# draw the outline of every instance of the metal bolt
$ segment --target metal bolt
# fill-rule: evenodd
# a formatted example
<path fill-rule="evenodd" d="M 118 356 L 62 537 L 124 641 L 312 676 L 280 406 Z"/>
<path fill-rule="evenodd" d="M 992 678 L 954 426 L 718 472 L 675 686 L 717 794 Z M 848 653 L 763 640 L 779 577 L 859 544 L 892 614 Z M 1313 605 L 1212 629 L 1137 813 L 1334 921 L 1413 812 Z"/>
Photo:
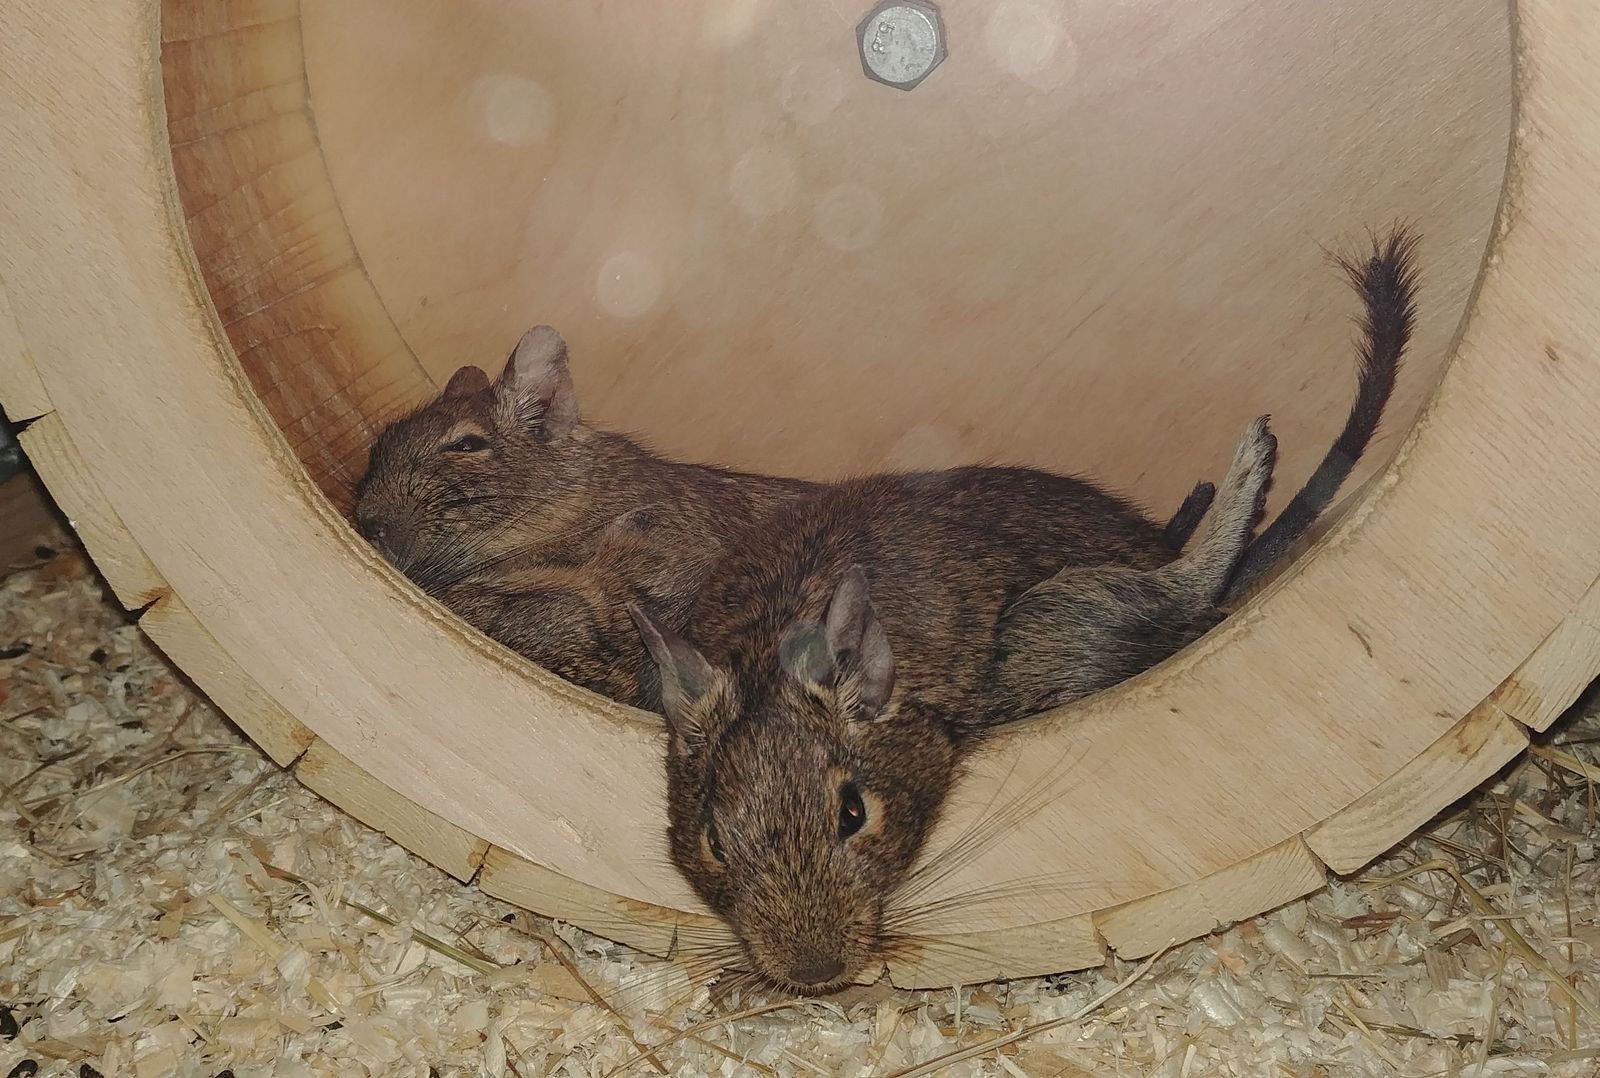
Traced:
<path fill-rule="evenodd" d="M 926 0 L 881 0 L 857 27 L 858 44 L 865 74 L 871 79 L 902 90 L 911 90 L 923 81 L 946 57 L 944 30 L 938 9 Z"/>

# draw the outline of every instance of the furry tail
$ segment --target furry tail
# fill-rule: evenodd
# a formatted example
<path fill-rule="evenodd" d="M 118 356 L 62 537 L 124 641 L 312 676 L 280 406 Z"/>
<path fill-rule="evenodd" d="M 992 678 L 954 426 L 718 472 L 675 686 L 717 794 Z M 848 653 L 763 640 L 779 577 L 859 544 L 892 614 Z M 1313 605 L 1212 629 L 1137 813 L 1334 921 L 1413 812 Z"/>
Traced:
<path fill-rule="evenodd" d="M 1181 552 L 1210 508 L 1215 498 L 1216 489 L 1213 483 L 1201 481 L 1192 490 L 1166 525 L 1163 535 L 1163 541 L 1173 552 Z"/>
<path fill-rule="evenodd" d="M 1374 239 L 1372 253 L 1363 261 L 1338 256 L 1337 261 L 1361 297 L 1364 305 L 1358 391 L 1344 428 L 1311 477 L 1274 521 L 1250 544 L 1239 563 L 1223 600 L 1231 603 L 1249 590 L 1324 512 L 1360 458 L 1379 425 L 1414 327 L 1416 280 L 1413 258 L 1417 239 L 1403 227 L 1395 227 L 1384 240 Z"/>

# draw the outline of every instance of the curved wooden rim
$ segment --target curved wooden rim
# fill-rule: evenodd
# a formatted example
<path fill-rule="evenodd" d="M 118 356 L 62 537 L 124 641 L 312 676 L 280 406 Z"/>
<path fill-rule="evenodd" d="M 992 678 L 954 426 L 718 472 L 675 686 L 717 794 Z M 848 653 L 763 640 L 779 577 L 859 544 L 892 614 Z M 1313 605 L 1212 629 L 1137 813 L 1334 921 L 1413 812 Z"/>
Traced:
<path fill-rule="evenodd" d="M 364 550 L 308 480 L 244 381 L 197 272 L 176 202 L 159 87 L 153 73 L 154 3 L 20 3 L 0 12 L 0 128 L 9 135 L 0 175 L 10 195 L 0 209 L 0 395 L 16 417 L 43 416 L 24 439 L 124 603 L 150 606 L 145 627 L 265 747 L 324 793 L 438 863 L 503 895 L 655 949 L 671 946 L 669 926 L 694 905 L 656 856 L 659 836 L 624 827 L 625 806 L 659 795 L 658 745 L 648 726 L 506 656 L 435 612 Z M 1067 897 L 1034 893 L 949 926 L 989 956 L 967 962 L 908 962 L 896 979 L 912 985 L 1059 969 L 1095 962 L 1106 942 L 1131 956 L 1279 903 L 1318 886 L 1324 867 L 1356 868 L 1516 752 L 1526 735 L 1509 721 L 1545 725 L 1600 666 L 1590 612 L 1597 569 L 1600 443 L 1583 402 L 1600 398 L 1600 363 L 1589 351 L 1600 336 L 1600 216 L 1591 187 L 1600 115 L 1600 31 L 1554 0 L 1526 0 L 1520 16 L 1519 120 L 1502 218 L 1475 305 L 1439 391 L 1389 471 L 1300 566 L 1226 627 L 1152 675 L 1001 741 L 978 762 L 966 799 L 980 805 L 1003 779 L 1026 786 L 1079 745 L 1079 763 L 1124 795 L 1116 806 L 1063 798 L 1042 807 L 953 885 L 1021 879 L 1038 863 L 1098 863 L 1091 808 L 1148 841 L 1118 843 L 1106 875 Z M 493 752 L 472 754 L 440 736 L 433 759 L 402 758 L 383 736 L 388 723 L 438 724 L 468 699 L 498 733 Z M 1253 753 L 1320 769 L 1318 797 L 1303 797 L 1295 768 L 1264 769 L 1255 789 L 1221 788 L 1190 766 L 1243 730 L 1260 736 Z M 1395 715 L 1394 735 L 1331 759 L 1315 751 L 1353 710 Z M 603 761 L 573 755 L 571 731 L 609 723 L 614 753 Z M 434 784 L 473 792 L 472 800 L 418 806 L 393 793 Z M 1165 775 L 1190 779 L 1182 818 L 1161 812 Z M 1119 731 L 1137 731 L 1144 756 L 1105 751 Z M 523 819 L 548 823 L 530 837 Z"/>

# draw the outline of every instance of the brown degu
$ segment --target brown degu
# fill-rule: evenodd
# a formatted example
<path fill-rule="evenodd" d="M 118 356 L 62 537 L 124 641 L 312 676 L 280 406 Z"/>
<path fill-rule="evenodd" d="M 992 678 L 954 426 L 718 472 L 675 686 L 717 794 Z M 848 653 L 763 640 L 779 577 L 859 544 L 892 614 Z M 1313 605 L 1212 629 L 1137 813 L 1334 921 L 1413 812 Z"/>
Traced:
<path fill-rule="evenodd" d="M 356 487 L 354 518 L 358 529 L 395 567 L 468 622 L 525 657 L 587 688 L 640 707 L 655 709 L 654 672 L 626 615 L 626 602 L 637 602 L 670 625 L 680 624 L 730 521 L 749 519 L 810 488 L 808 483 L 662 459 L 630 438 L 583 424 L 562 336 L 541 325 L 525 333 L 495 381 L 477 366 L 462 367 L 434 400 L 385 428 L 372 447 L 367 471 Z"/>
<path fill-rule="evenodd" d="M 494 382 L 479 367 L 462 367 L 434 400 L 385 428 L 372 447 L 367 471 L 356 487 L 354 518 L 359 531 L 396 567 L 471 625 L 520 654 L 583 687 L 637 707 L 658 711 L 654 672 L 625 608 L 638 602 L 665 627 L 680 628 L 727 531 L 814 487 L 810 483 L 664 459 L 624 436 L 584 425 L 563 341 L 555 329 L 539 325 L 524 335 Z M 1163 539 L 1173 551 L 1181 549 L 1214 494 L 1209 484 L 1200 484 L 1169 523 Z"/>
<path fill-rule="evenodd" d="M 632 612 L 658 671 L 668 730 L 669 847 L 673 861 L 707 905 L 731 927 L 755 972 L 781 986 L 807 993 L 830 991 L 911 941 L 915 912 L 902 893 L 965 758 L 997 725 L 1118 682 L 1169 655 L 1219 620 L 1228 603 L 1271 563 L 1249 553 L 1275 459 L 1275 443 L 1264 417 L 1247 426 L 1213 505 L 1204 485 L 1192 496 L 1205 515 L 1192 549 L 1175 558 L 1164 530 L 1127 502 L 1083 480 L 1021 469 L 974 468 L 863 479 L 811 491 L 731 539 L 689 616 L 691 641 L 638 608 Z M 1308 526 L 1364 450 L 1390 393 L 1412 323 L 1411 241 L 1399 232 L 1350 271 L 1368 313 L 1358 398 L 1338 442 L 1312 480 L 1260 539 L 1280 549 Z"/>

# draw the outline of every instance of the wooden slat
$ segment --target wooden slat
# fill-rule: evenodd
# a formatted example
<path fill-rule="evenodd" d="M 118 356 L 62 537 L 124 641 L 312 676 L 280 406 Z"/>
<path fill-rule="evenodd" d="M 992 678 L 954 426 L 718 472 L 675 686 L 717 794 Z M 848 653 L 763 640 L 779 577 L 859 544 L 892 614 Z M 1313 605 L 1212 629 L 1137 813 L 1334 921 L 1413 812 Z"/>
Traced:
<path fill-rule="evenodd" d="M 704 914 L 694 914 L 622 898 L 584 885 L 502 849 L 490 847 L 477 883 L 486 893 L 542 915 L 574 923 L 601 936 L 661 957 L 671 954 L 678 943 L 680 927 L 686 926 L 695 933 L 727 936 L 727 932 L 716 919 Z"/>
<path fill-rule="evenodd" d="M 489 845 L 403 797 L 321 741 L 314 741 L 294 768 L 296 777 L 312 790 L 372 828 L 381 831 L 408 850 L 464 882 L 472 879 L 482 864 Z"/>
<path fill-rule="evenodd" d="M 1486 702 L 1457 723 L 1451 731 L 1375 788 L 1305 834 L 1306 846 L 1333 870 L 1342 874 L 1352 873 L 1395 845 L 1445 806 L 1477 786 L 1528 745 L 1527 732 L 1506 718 L 1496 704 Z"/>
<path fill-rule="evenodd" d="M 1491 694 L 1490 701 L 1508 716 L 1535 731 L 1546 731 L 1578 698 L 1600 671 L 1600 579 L 1584 595 L 1573 610 L 1538 647 L 1526 661 Z"/>
<path fill-rule="evenodd" d="M 1083 915 L 1046 923 L 989 931 L 936 937 L 920 947 L 912 947 L 888 964 L 888 974 L 892 983 L 904 989 L 933 989 L 1045 974 L 1100 965 L 1105 959 L 1105 945 L 1091 917 Z"/>
<path fill-rule="evenodd" d="M 161 650 L 195 682 L 250 739 L 281 766 L 288 766 L 311 746 L 315 735 L 276 703 L 223 649 L 176 594 L 168 593 L 142 614 L 139 625 Z"/>
<path fill-rule="evenodd" d="M 49 400 L 13 315 L 3 279 L 0 279 L 0 406 L 12 422 L 20 422 L 37 418 L 52 410 Z"/>
<path fill-rule="evenodd" d="M 1108 944 L 1123 958 L 1142 958 L 1172 943 L 1181 943 L 1300 897 L 1324 885 L 1324 868 L 1299 839 L 1292 839 L 1190 884 L 1131 902 L 1095 915 L 1094 922 Z"/>
<path fill-rule="evenodd" d="M 38 417 L 18 437 L 33 468 L 48 487 L 52 497 L 79 536 L 99 570 L 122 605 L 129 609 L 140 609 L 167 592 L 167 584 L 105 496 L 96 477 L 77 450 L 57 412 Z"/>

